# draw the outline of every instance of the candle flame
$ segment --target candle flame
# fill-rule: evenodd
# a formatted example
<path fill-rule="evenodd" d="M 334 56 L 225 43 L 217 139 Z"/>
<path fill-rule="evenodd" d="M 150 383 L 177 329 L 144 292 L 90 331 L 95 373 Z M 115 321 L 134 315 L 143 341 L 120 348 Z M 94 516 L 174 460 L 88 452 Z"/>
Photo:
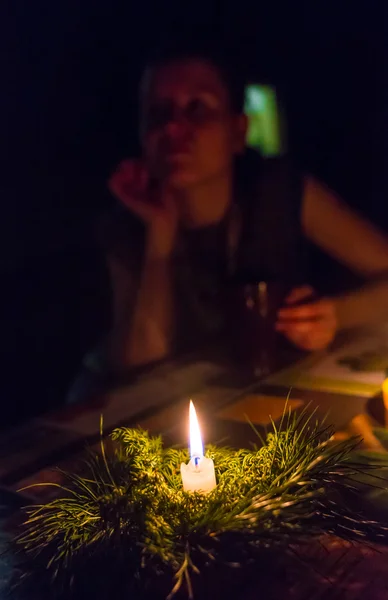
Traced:
<path fill-rule="evenodd" d="M 195 408 L 193 403 L 194 402 L 190 401 L 189 416 L 190 440 L 190 452 L 191 458 L 202 458 L 204 454 L 202 440 L 198 421 Z"/>

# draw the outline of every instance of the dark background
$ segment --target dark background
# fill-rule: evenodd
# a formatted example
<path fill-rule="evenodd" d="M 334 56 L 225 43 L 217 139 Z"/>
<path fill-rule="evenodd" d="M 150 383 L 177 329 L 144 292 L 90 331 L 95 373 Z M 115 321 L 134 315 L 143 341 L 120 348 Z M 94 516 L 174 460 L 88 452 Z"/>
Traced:
<path fill-rule="evenodd" d="M 1 78 L 0 117 L 2 145 L 0 254 L 1 300 L 1 374 L 0 382 L 2 425 L 60 405 L 85 353 L 97 340 L 105 317 L 99 312 L 100 288 L 106 286 L 92 243 L 92 224 L 97 214 L 111 201 L 104 188 L 107 176 L 118 160 L 137 151 L 135 92 L 144 53 L 163 30 L 173 30 L 185 24 L 212 24 L 240 43 L 242 61 L 248 61 L 252 75 L 263 76 L 282 88 L 288 123 L 290 148 L 305 168 L 311 170 L 336 189 L 353 206 L 384 227 L 388 227 L 384 165 L 386 161 L 387 97 L 385 85 L 384 8 L 377 0 L 354 2 L 268 2 L 253 6 L 249 1 L 197 1 L 189 5 L 143 0 L 139 3 L 102 0 L 17 0 L 1 5 Z M 315 255 L 320 269 L 328 269 L 330 263 Z"/>

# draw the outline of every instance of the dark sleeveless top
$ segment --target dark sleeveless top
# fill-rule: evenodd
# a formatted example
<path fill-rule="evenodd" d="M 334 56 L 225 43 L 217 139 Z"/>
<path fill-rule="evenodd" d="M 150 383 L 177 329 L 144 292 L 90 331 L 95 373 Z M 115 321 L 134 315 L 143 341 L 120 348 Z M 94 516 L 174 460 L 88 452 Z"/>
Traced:
<path fill-rule="evenodd" d="M 281 282 L 291 286 L 305 282 L 305 255 L 301 224 L 302 176 L 289 158 L 263 159 L 254 152 L 248 151 L 236 164 L 234 202 L 235 211 L 228 214 L 222 222 L 214 226 L 181 232 L 173 259 L 174 286 L 177 328 L 177 349 L 189 348 L 206 339 L 218 335 L 226 326 L 225 300 L 228 289 L 235 283 L 251 283 L 259 281 L 270 281 Z M 133 281 L 133 302 L 139 283 L 144 243 L 144 227 L 126 211 L 120 208 L 103 224 L 102 239 L 106 252 L 116 255 L 117 259 L 127 267 L 128 275 Z M 237 213 L 239 221 L 238 234 L 232 245 L 229 234 Z"/>

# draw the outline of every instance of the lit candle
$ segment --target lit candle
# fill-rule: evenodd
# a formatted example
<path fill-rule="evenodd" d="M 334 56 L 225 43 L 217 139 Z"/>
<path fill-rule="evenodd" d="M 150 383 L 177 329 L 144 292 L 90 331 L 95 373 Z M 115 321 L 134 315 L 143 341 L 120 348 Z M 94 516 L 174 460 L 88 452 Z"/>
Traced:
<path fill-rule="evenodd" d="M 213 459 L 204 457 L 203 446 L 196 412 L 192 401 L 190 401 L 189 417 L 190 437 L 190 451 L 191 461 L 187 464 L 181 463 L 181 474 L 184 491 L 194 492 L 196 491 L 205 493 L 209 492 L 216 487 L 216 483 Z"/>

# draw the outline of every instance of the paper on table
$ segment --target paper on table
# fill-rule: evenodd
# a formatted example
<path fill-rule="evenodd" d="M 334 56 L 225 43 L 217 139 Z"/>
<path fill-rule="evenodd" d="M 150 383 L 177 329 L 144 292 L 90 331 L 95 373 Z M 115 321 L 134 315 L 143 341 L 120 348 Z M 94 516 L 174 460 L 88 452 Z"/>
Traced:
<path fill-rule="evenodd" d="M 289 387 L 297 387 L 305 389 L 312 389 L 334 393 L 371 397 L 380 392 L 382 383 L 385 378 L 385 373 L 388 368 L 388 336 L 387 329 L 383 327 L 377 332 L 360 336 L 335 351 L 314 356 L 268 378 L 267 383 Z"/>

